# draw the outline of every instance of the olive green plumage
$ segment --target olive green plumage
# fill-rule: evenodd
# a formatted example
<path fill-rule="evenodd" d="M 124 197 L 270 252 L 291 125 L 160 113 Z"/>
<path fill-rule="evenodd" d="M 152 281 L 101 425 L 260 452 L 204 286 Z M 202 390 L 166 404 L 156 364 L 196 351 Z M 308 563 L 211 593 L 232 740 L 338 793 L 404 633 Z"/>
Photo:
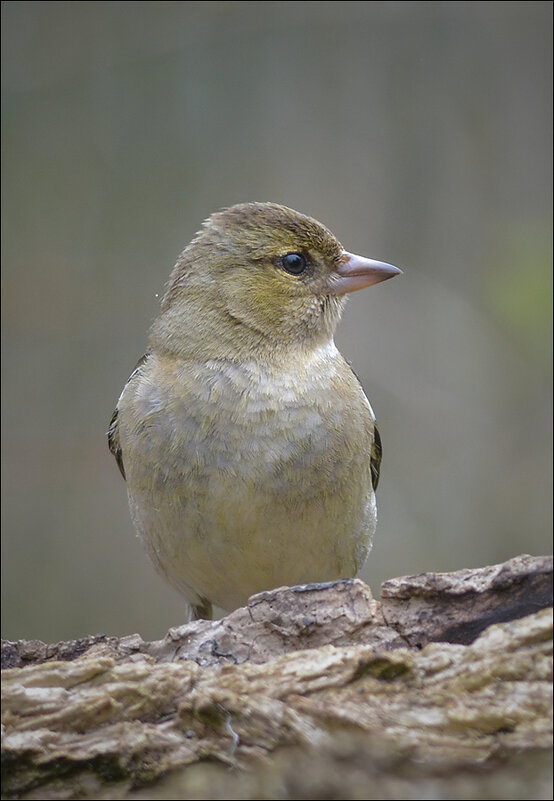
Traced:
<path fill-rule="evenodd" d="M 170 276 L 159 315 L 151 329 L 149 347 L 124 388 L 108 430 L 109 446 L 127 483 L 131 516 L 155 566 L 192 606 L 194 616 L 210 615 L 211 602 L 228 610 L 243 603 L 252 593 L 277 586 L 353 576 L 367 557 L 376 523 L 375 491 L 382 449 L 371 408 L 355 375 L 334 345 L 333 335 L 342 312 L 346 293 L 399 274 L 395 267 L 348 254 L 325 226 L 286 207 L 270 203 L 239 204 L 212 216 L 180 256 Z"/>

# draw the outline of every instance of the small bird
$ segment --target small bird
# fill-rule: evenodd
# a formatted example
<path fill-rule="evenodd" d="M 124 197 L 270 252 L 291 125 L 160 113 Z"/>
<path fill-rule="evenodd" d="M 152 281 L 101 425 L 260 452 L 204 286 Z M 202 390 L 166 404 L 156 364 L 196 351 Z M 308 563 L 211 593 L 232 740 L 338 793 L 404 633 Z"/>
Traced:
<path fill-rule="evenodd" d="M 232 206 L 212 215 L 177 260 L 161 302 L 161 310 L 150 331 L 149 347 L 126 383 L 110 423 L 107 439 L 127 485 L 131 517 L 155 567 L 190 604 L 190 619 L 211 618 L 213 604 L 228 611 L 244 604 L 251 594 L 279 586 L 353 577 L 366 560 L 376 525 L 375 491 L 379 478 L 381 446 L 373 411 L 355 374 L 335 346 L 333 336 L 345 304 L 346 295 L 402 273 L 397 267 L 348 253 L 329 230 L 314 219 L 279 204 L 251 202 Z"/>

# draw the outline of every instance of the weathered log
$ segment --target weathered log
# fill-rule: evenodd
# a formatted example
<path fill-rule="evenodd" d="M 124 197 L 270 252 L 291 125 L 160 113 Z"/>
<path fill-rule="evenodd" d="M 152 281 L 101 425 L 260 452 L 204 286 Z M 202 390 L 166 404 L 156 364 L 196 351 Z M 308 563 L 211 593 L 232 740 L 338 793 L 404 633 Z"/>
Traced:
<path fill-rule="evenodd" d="M 380 603 L 372 598 L 369 589 L 359 580 L 281 589 L 253 596 L 247 606 L 216 622 L 198 621 L 170 630 L 163 640 L 146 644 L 138 635 L 120 638 L 99 636 L 55 645 L 33 642 L 3 643 L 3 659 L 11 668 L 3 672 L 3 798 L 419 798 L 425 793 L 446 798 L 504 798 L 547 798 L 552 730 L 552 558 L 521 556 L 501 565 L 449 574 L 425 574 L 385 582 Z"/>

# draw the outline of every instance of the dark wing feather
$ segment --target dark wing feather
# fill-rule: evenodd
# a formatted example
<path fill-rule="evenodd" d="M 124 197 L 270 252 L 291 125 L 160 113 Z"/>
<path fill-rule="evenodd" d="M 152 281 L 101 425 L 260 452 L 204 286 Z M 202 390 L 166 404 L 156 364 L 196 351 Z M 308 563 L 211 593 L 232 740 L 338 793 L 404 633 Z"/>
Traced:
<path fill-rule="evenodd" d="M 108 440 L 108 446 L 110 451 L 115 458 L 120 471 L 125 480 L 126 477 L 119 434 L 118 419 L 118 407 L 116 407 L 111 418 L 107 434 Z M 145 353 L 139 360 L 128 380 L 125 385 L 124 389 L 136 376 L 146 361 L 149 354 Z"/>
<path fill-rule="evenodd" d="M 382 457 L 382 446 L 380 434 L 375 423 L 374 426 L 374 433 L 370 456 L 370 468 L 372 485 L 374 491 L 376 490 L 379 482 L 381 461 Z M 356 379 L 363 392 L 363 387 L 359 378 L 348 362 L 348 366 Z"/>
<path fill-rule="evenodd" d="M 374 437 L 371 450 L 370 461 L 371 478 L 374 491 L 377 489 L 380 475 L 380 469 L 382 454 L 382 449 L 381 438 L 377 426 L 374 424 Z"/>
<path fill-rule="evenodd" d="M 118 418 L 118 409 L 117 406 L 112 415 L 107 433 L 108 439 L 108 448 L 115 458 L 120 471 L 124 479 L 126 479 L 125 471 L 122 456 L 122 452 L 119 439 Z"/>

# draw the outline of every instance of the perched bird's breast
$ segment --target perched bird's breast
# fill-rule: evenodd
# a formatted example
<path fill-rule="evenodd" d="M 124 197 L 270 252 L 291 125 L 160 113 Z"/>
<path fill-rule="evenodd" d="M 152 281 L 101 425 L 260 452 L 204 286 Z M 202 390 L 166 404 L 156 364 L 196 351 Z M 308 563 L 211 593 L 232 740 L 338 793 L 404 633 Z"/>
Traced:
<path fill-rule="evenodd" d="M 231 565 L 234 584 L 222 582 L 226 592 L 213 600 L 224 607 L 244 601 L 253 591 L 281 584 L 353 575 L 365 558 L 375 526 L 375 500 L 371 484 L 370 454 L 373 437 L 373 412 L 357 380 L 333 344 L 296 362 L 294 368 L 218 361 L 193 363 L 151 355 L 142 374 L 127 387 L 120 401 L 121 436 L 131 508 L 137 529 L 142 533 L 155 563 L 186 596 L 193 586 L 207 594 L 207 578 L 215 563 L 224 574 Z M 203 542 L 210 540 L 209 569 Z M 142 459 L 133 458 L 131 450 L 139 448 Z"/>
<path fill-rule="evenodd" d="M 360 456 L 366 462 L 371 442 L 373 414 L 361 387 L 334 345 L 330 343 L 289 367 L 213 360 L 202 363 L 158 359 L 139 380 L 127 405 L 127 415 L 135 434 L 151 443 L 150 429 L 154 427 L 164 450 L 158 469 L 167 471 L 167 480 L 180 480 L 184 472 L 208 475 L 212 470 L 255 482 L 270 474 L 274 482 L 268 486 L 273 491 L 279 491 L 279 485 L 295 480 L 297 492 L 313 487 L 312 472 L 321 471 L 318 487 L 326 483 L 335 486 L 342 473 L 346 474 Z"/>

